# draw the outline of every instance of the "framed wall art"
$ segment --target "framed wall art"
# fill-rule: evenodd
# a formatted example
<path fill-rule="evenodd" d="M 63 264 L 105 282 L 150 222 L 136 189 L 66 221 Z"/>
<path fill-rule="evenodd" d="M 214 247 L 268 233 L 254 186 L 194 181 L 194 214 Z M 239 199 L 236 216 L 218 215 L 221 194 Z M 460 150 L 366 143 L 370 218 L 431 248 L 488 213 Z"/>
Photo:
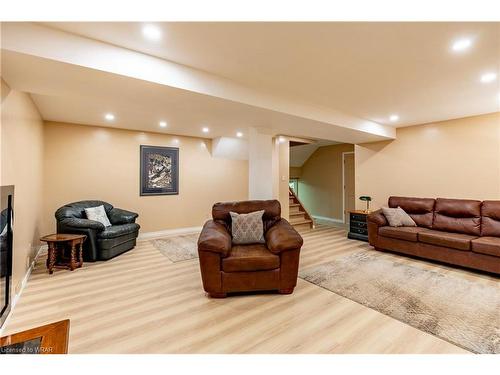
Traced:
<path fill-rule="evenodd" d="M 157 195 L 172 195 L 179 194 L 179 148 L 150 146 L 140 145 L 140 196 Z"/>

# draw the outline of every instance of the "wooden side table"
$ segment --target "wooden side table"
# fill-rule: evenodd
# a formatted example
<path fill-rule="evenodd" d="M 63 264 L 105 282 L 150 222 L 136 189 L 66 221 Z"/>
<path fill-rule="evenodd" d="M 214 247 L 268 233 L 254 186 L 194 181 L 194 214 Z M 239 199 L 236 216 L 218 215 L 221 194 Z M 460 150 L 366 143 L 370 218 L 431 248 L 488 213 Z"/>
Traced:
<path fill-rule="evenodd" d="M 368 241 L 367 214 L 368 216 L 369 212 L 361 210 L 354 210 L 349 212 L 350 214 L 350 218 L 348 238 L 360 240 L 364 241 Z"/>
<path fill-rule="evenodd" d="M 65 234 L 52 234 L 41 238 L 40 241 L 47 242 L 48 246 L 48 256 L 46 264 L 49 274 L 52 274 L 54 268 L 60 268 L 69 269 L 72 271 L 83 266 L 83 243 L 86 239 L 87 235 Z M 70 252 L 69 257 L 65 256 L 64 251 L 69 249 Z"/>

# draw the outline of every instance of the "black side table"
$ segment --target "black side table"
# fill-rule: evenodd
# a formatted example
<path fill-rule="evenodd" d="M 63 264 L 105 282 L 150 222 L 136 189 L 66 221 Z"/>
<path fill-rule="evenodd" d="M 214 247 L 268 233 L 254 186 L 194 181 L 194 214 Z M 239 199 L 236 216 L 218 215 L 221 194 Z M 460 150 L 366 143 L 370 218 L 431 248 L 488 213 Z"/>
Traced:
<path fill-rule="evenodd" d="M 368 241 L 367 215 L 370 213 L 362 210 L 354 210 L 349 212 L 350 216 L 350 222 L 349 227 L 348 238 L 360 240 L 364 241 Z"/>

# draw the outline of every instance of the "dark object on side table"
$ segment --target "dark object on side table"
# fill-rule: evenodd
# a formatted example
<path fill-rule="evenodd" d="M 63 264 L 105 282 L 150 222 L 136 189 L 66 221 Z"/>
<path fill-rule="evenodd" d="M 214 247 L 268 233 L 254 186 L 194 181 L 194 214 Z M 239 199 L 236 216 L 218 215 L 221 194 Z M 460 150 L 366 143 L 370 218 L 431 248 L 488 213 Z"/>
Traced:
<path fill-rule="evenodd" d="M 135 247 L 140 227 L 135 221 L 139 214 L 118 208 L 115 208 L 109 203 L 97 200 L 87 200 L 68 204 L 58 209 L 55 214 L 57 222 L 57 233 L 76 234 L 84 234 L 88 237 L 83 246 L 83 257 L 84 261 L 107 260 L 134 248 Z M 103 224 L 86 218 L 85 208 L 97 207 L 103 205 L 112 226 L 105 228 Z"/>
<path fill-rule="evenodd" d="M 381 210 L 377 210 L 368 216 L 368 222 L 369 242 L 375 249 L 396 252 L 493 273 L 500 274 L 500 201 L 485 201 L 461 199 L 392 197 L 388 201 L 388 206 L 392 208 L 400 207 L 411 216 L 418 226 L 412 227 L 390 227 Z"/>
<path fill-rule="evenodd" d="M 281 218 L 281 208 L 278 200 L 252 201 L 216 203 L 211 210 L 213 219 L 206 222 L 203 228 L 198 241 L 198 249 L 203 286 L 205 291 L 212 297 L 221 298 L 232 292 L 265 291 L 277 290 L 282 294 L 291 294 L 296 286 L 299 262 L 300 250 L 303 243 L 303 239 L 287 220 Z M 231 220 L 230 211 L 242 214 L 259 211 L 264 210 L 263 218 L 265 243 L 242 245 L 233 245 L 231 234 Z"/>
<path fill-rule="evenodd" d="M 360 240 L 364 241 L 368 241 L 367 216 L 368 212 L 360 210 L 350 211 L 349 229 L 348 238 Z"/>
<path fill-rule="evenodd" d="M 369 212 L 370 210 L 370 203 L 372 199 L 370 196 L 361 196 L 358 198 L 362 201 L 366 202 L 366 207 L 365 212 Z"/>

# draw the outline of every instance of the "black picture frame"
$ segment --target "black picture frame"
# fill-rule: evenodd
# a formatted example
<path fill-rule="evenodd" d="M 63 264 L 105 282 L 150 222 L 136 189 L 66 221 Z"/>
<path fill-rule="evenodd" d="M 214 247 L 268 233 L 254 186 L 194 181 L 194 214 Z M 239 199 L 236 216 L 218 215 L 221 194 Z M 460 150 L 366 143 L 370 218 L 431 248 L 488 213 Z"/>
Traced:
<path fill-rule="evenodd" d="M 143 196 L 166 195 L 175 195 L 179 194 L 179 149 L 172 147 L 165 147 L 141 145 L 140 148 L 140 195 Z M 163 168 L 170 168 L 170 171 L 167 172 L 171 181 L 167 186 L 155 186 L 150 175 L 151 168 L 156 168 L 161 172 Z M 165 158 L 170 160 L 169 165 L 162 165 L 164 157 Z M 150 165 L 153 163 L 158 163 L 157 167 Z"/>

